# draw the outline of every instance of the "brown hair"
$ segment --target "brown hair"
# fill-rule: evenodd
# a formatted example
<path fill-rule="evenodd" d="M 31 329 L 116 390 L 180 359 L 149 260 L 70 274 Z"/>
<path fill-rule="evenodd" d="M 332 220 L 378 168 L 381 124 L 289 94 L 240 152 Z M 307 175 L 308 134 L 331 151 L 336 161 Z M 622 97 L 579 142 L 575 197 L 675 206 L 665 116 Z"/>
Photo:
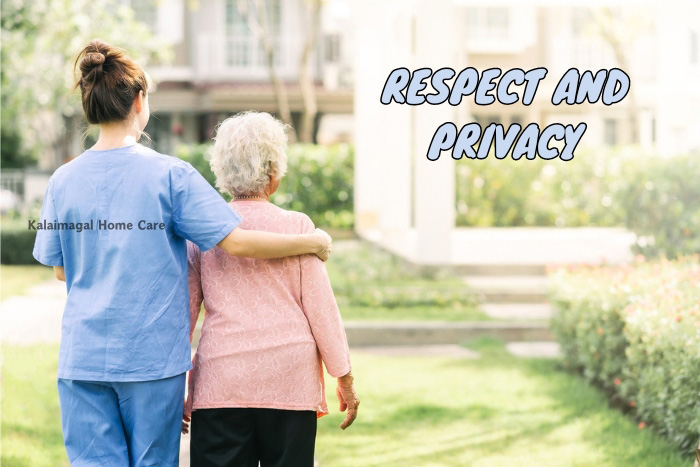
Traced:
<path fill-rule="evenodd" d="M 148 84 L 146 75 L 142 68 L 128 56 L 124 50 L 110 45 L 100 39 L 94 39 L 79 53 L 74 65 L 74 71 L 77 81 L 74 88 L 80 87 L 81 92 L 83 109 L 88 122 L 92 124 L 98 124 L 123 121 L 128 117 L 134 101 L 140 91 L 148 92 Z M 81 75 L 77 77 L 78 67 Z"/>

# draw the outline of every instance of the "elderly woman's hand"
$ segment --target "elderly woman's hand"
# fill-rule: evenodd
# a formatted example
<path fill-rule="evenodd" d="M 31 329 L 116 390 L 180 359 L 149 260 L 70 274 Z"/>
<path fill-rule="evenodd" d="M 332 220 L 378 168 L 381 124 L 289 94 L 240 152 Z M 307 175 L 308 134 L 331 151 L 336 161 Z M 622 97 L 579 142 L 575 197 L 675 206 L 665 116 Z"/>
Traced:
<path fill-rule="evenodd" d="M 317 228 L 313 235 L 318 235 L 319 239 L 322 249 L 315 254 L 324 262 L 329 258 L 331 252 L 332 244 L 332 240 L 329 234 L 323 230 Z"/>
<path fill-rule="evenodd" d="M 357 413 L 360 402 L 355 391 L 353 383 L 353 377 L 351 372 L 346 375 L 338 378 L 338 385 L 336 391 L 338 399 L 340 403 L 340 412 L 347 410 L 347 414 L 345 419 L 340 426 L 343 431 L 352 424 L 357 416 Z"/>
<path fill-rule="evenodd" d="M 189 425 L 191 421 L 191 416 L 188 412 L 187 407 L 187 400 L 183 405 L 183 411 L 182 422 L 181 433 L 186 435 L 189 431 Z"/>

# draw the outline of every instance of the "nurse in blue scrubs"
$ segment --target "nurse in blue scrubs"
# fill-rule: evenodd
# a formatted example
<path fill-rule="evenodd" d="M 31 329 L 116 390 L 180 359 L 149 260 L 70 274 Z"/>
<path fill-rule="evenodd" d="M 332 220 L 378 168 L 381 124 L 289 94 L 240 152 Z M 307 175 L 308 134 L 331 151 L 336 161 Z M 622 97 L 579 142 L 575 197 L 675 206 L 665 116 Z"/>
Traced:
<path fill-rule="evenodd" d="M 149 118 L 148 95 L 149 82 L 146 73 L 121 50 L 95 39 L 78 55 L 79 79 L 83 108 L 88 122 L 101 126 L 97 144 L 57 170 L 49 181 L 40 219 L 47 228 L 38 231 L 33 256 L 41 263 L 54 267 L 57 278 L 66 281 L 68 295 L 63 318 L 58 374 L 58 386 L 65 446 L 72 466 L 177 466 L 186 372 L 191 368 L 189 334 L 186 239 L 194 242 L 203 252 L 217 245 L 232 255 L 268 258 L 314 253 L 325 260 L 330 252 L 330 239 L 322 232 L 306 235 L 286 235 L 238 229 L 241 219 L 190 164 L 141 146 L 138 142 Z M 71 224 L 92 222 L 92 229 L 71 229 Z"/>

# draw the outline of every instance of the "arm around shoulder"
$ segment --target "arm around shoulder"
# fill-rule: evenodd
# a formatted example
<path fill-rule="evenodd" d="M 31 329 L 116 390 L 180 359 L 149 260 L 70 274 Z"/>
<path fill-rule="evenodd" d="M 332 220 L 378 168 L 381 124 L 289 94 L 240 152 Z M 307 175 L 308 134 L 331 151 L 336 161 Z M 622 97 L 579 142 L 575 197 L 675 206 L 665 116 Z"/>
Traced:
<path fill-rule="evenodd" d="M 331 240 L 329 235 L 319 229 L 309 234 L 284 234 L 235 228 L 217 245 L 230 255 L 265 259 L 310 254 L 315 254 L 324 261 L 328 258 L 331 248 Z"/>

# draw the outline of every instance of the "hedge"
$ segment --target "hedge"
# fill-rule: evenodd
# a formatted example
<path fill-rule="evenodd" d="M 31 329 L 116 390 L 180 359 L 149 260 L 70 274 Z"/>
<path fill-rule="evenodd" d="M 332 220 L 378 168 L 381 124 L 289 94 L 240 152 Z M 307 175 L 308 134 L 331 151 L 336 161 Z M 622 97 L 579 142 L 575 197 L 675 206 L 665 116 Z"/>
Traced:
<path fill-rule="evenodd" d="M 626 182 L 624 171 L 632 156 L 626 153 L 589 153 L 583 152 L 570 161 L 520 160 L 488 158 L 483 160 L 469 160 L 453 161 L 456 166 L 456 222 L 458 226 L 492 226 L 496 227 L 547 226 L 575 227 L 580 226 L 623 226 L 625 218 L 624 207 L 616 199 L 616 195 Z"/>
<path fill-rule="evenodd" d="M 354 224 L 353 164 L 354 154 L 352 146 L 343 144 L 325 146 L 306 144 L 295 144 L 288 148 L 288 170 L 277 191 L 270 200 L 281 207 L 306 213 L 316 225 L 323 227 L 342 228 L 352 228 Z M 189 162 L 214 186 L 215 178 L 209 165 L 208 152 L 210 145 L 201 145 L 179 146 L 176 151 L 177 156 Z"/>
<path fill-rule="evenodd" d="M 615 267 L 590 267 L 561 269 L 553 274 L 552 301 L 556 310 L 552 320 L 552 328 L 561 345 L 566 366 L 582 373 L 587 380 L 605 389 L 613 401 L 631 411 L 641 423 L 651 426 L 684 451 L 694 450 L 700 436 L 700 264 L 696 255 L 675 261 L 661 260 L 647 263 L 640 257 L 635 265 Z"/>
<path fill-rule="evenodd" d="M 5 264 L 38 264 L 36 260 L 32 257 L 32 252 L 36 235 L 36 231 L 18 228 L 3 228 L 0 232 L 0 263 Z"/>
<path fill-rule="evenodd" d="M 469 160 L 456 161 L 456 220 L 458 226 L 567 226 L 624 226 L 638 235 L 634 250 L 649 256 L 676 257 L 700 252 L 700 154 L 670 157 L 638 153 L 633 147 L 625 150 L 604 151 L 593 153 L 583 151 L 571 161 L 519 160 L 489 158 L 477 161 Z"/>

